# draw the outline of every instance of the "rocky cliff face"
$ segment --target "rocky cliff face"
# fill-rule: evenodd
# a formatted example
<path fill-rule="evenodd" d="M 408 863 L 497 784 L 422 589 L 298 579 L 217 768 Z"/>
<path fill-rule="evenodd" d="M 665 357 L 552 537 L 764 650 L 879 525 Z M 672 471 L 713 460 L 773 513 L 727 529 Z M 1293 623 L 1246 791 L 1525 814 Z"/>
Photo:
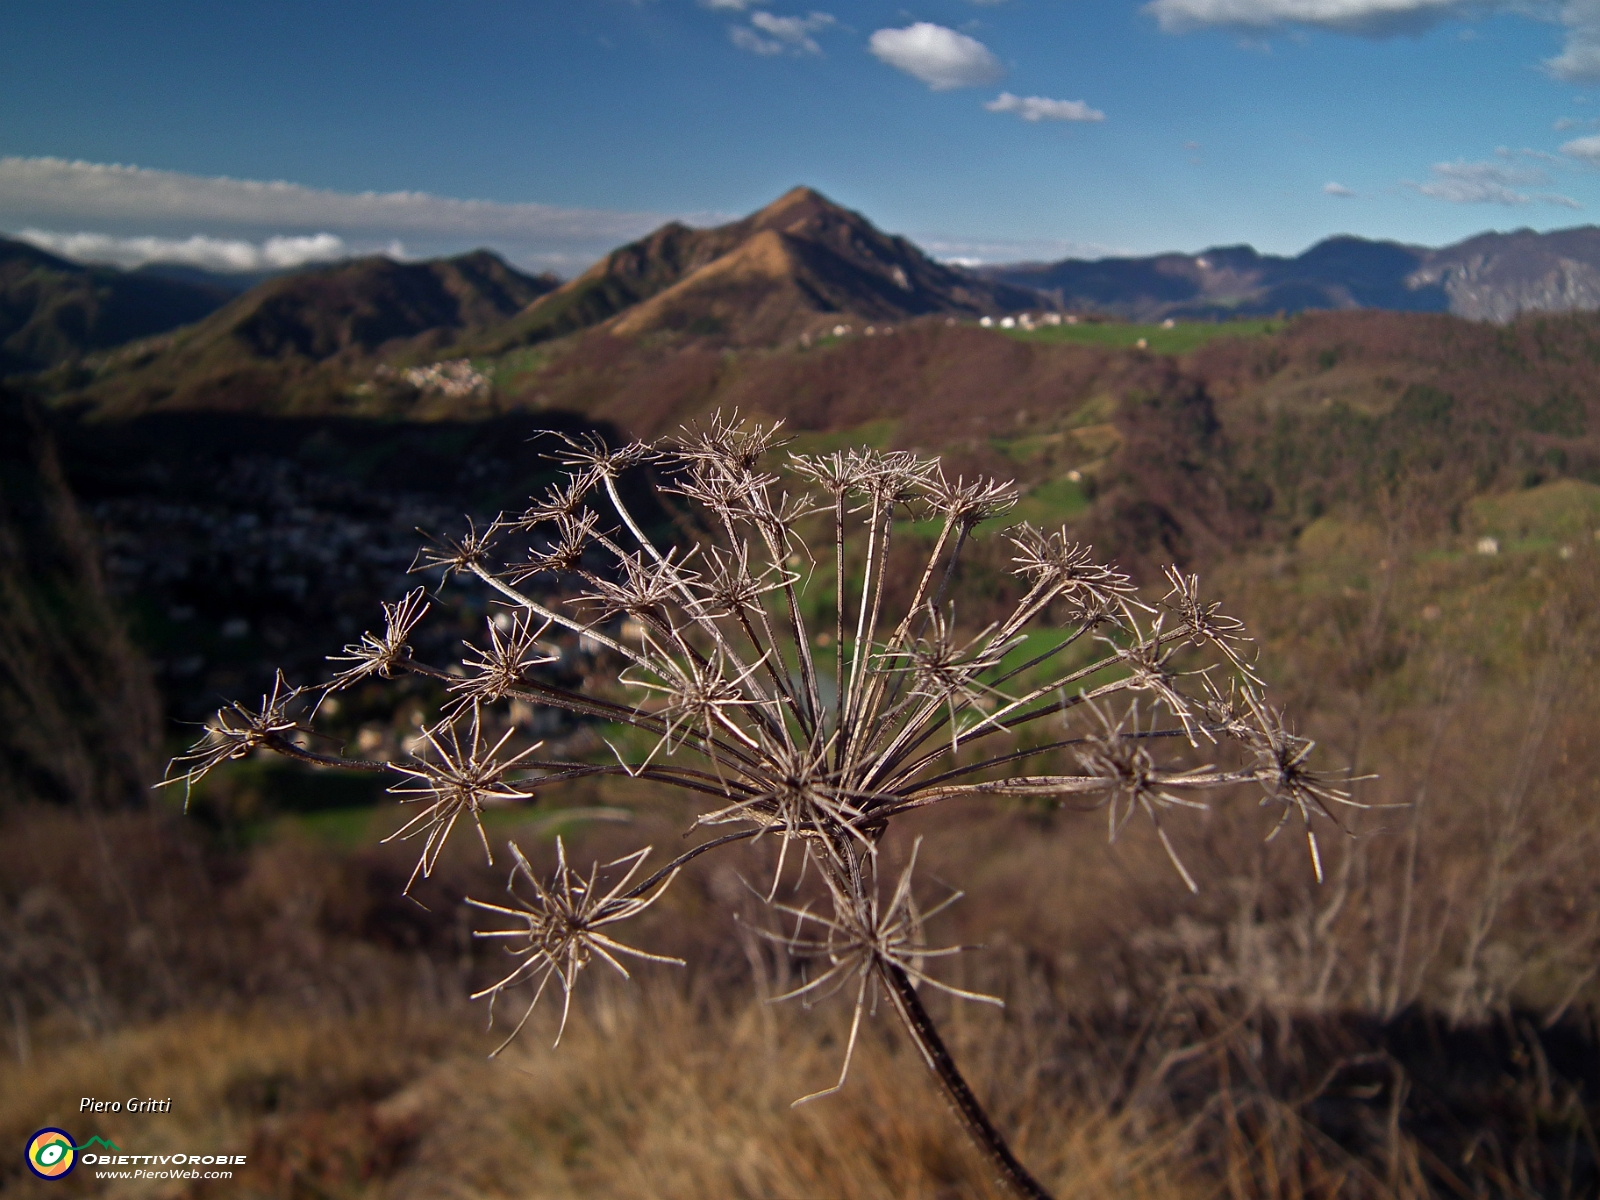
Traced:
<path fill-rule="evenodd" d="M 1505 323 L 1525 312 L 1588 311 L 1600 309 L 1600 228 L 1590 227 L 1539 234 L 1527 229 L 1508 234 L 1486 234 L 1432 253 L 1407 282 L 1416 287 L 1441 286 L 1449 299 L 1449 311 L 1461 317 Z"/>
<path fill-rule="evenodd" d="M 35 801 L 105 807 L 141 803 L 156 771 L 159 707 L 152 685 L 106 599 L 90 534 L 62 478 L 51 438 L 32 403 L 0 391 L 0 657 L 0 807 Z"/>

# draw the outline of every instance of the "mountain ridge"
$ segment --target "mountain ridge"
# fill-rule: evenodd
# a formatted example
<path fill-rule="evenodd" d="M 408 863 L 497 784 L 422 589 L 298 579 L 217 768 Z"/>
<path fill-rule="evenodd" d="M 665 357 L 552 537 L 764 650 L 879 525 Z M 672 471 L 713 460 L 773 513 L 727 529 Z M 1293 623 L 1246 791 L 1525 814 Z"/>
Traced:
<path fill-rule="evenodd" d="M 861 214 L 838 205 L 816 190 L 800 185 L 742 220 L 700 230 L 674 222 L 614 251 L 492 335 L 469 347 L 472 351 L 499 352 L 615 321 L 614 332 L 631 337 L 654 331 L 699 332 L 745 345 L 793 336 L 823 316 L 891 320 L 937 312 L 974 316 L 1039 306 L 1033 291 L 990 281 L 932 259 L 906 238 L 884 233 Z M 653 303 L 644 312 L 623 313 Z"/>
<path fill-rule="evenodd" d="M 525 276 L 485 249 L 455 257 L 405 264 L 377 255 L 275 277 L 236 297 L 203 320 L 169 336 L 125 351 L 128 361 L 88 386 L 82 396 L 106 411 L 141 411 L 153 408 L 259 408 L 269 412 L 300 401 L 288 394 L 296 384 L 307 384 L 316 403 L 325 403 L 342 388 L 349 373 L 370 374 L 370 364 L 383 359 L 433 356 L 456 341 L 503 323 L 558 285 L 552 276 Z"/>
<path fill-rule="evenodd" d="M 1195 254 L 1176 253 L 992 265 L 976 269 L 985 278 L 1037 290 L 1066 312 L 1092 312 L 1135 320 L 1216 319 L 1322 309 L 1382 308 L 1393 311 L 1447 312 L 1460 317 L 1504 323 L 1525 312 L 1590 311 L 1600 308 L 1600 227 L 1584 226 L 1539 233 L 1527 228 L 1507 233 L 1488 232 L 1439 248 L 1346 235 L 1327 237 L 1295 257 L 1264 255 L 1247 245 L 1210 247 Z"/>
<path fill-rule="evenodd" d="M 45 369 L 201 319 L 223 306 L 233 294 L 214 283 L 79 264 L 49 253 L 26 242 L 0 237 L 0 377 Z"/>

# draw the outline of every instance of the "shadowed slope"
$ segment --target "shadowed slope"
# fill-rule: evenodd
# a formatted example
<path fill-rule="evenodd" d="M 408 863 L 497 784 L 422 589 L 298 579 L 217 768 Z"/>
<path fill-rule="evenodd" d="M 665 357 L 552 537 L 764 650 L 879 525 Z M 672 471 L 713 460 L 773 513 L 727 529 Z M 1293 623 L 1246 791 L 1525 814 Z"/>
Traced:
<path fill-rule="evenodd" d="M 31 403 L 0 392 L 0 416 L 7 433 L 0 455 L 0 807 L 28 800 L 111 806 L 137 802 L 154 773 L 158 701 L 104 594 L 97 556 L 81 516 L 63 480 L 51 439 Z"/>
<path fill-rule="evenodd" d="M 151 273 L 127 273 L 108 267 L 87 267 L 56 257 L 27 244 L 0 238 L 0 376 L 44 369 L 81 358 L 84 354 L 163 332 L 203 318 L 227 302 L 232 292 L 213 284 L 169 278 Z"/>
<path fill-rule="evenodd" d="M 197 326 L 153 347 L 127 370 L 91 386 L 86 396 L 112 412 L 131 413 L 156 408 L 257 408 L 276 411 L 291 403 L 289 388 L 317 367 L 325 387 L 335 385 L 334 373 L 376 358 L 431 351 L 500 323 L 555 286 L 553 278 L 523 276 L 487 250 L 458 257 L 404 265 L 378 256 L 270 280 L 244 294 Z"/>

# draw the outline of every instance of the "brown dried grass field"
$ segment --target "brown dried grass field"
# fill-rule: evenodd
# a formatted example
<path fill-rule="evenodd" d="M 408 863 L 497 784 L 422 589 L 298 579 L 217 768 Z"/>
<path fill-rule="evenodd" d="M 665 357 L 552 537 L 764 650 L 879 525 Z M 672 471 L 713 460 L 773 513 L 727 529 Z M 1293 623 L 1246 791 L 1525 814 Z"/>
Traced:
<path fill-rule="evenodd" d="M 959 1061 L 1026 1163 L 1061 1197 L 1593 1196 L 1600 1061 L 1594 1023 L 1600 911 L 1595 610 L 1600 561 L 1590 528 L 1554 527 L 1500 530 L 1501 553 L 1476 554 L 1477 529 L 1446 535 L 1323 521 L 1290 549 L 1230 562 L 1208 583 L 1257 633 L 1280 695 L 1335 765 L 1378 774 L 1361 798 L 1406 807 L 1358 813 L 1355 840 L 1330 839 L 1327 883 L 1313 883 L 1301 841 L 1261 842 L 1271 819 L 1227 800 L 1173 829 L 1202 893 L 1189 897 L 1152 837 L 1105 843 L 1103 817 L 1006 803 L 922 818 L 888 847 L 899 858 L 920 833 L 923 865 L 968 893 L 930 933 L 941 944 L 984 943 L 945 979 L 1002 994 L 1006 1011 L 930 997 Z M 459 916 L 462 894 L 492 899 L 505 884 L 464 842 L 449 849 L 416 904 L 397 898 L 412 864 L 411 847 L 350 846 L 310 819 L 233 829 L 165 812 L 115 816 L 15 809 L 0 830 L 0 902 L 8 1007 L 0 1077 L 0 1140 L 16 1146 L 45 1124 L 111 1139 L 129 1153 L 247 1152 L 233 1181 L 198 1185 L 98 1183 L 82 1165 L 65 1184 L 35 1183 L 16 1157 L 0 1165 L 0 1185 L 17 1196 L 550 1197 L 930 1198 L 1000 1196 L 911 1048 L 880 1010 L 842 1094 L 790 1109 L 837 1074 L 849 1004 L 764 1004 L 787 985 L 784 964 L 724 913 L 772 867 L 766 849 L 697 873 L 641 919 L 638 943 L 688 959 L 686 969 L 642 963 L 632 985 L 589 973 L 559 1049 L 548 1012 L 500 1059 L 468 995 L 497 965 Z M 575 788 L 542 804 L 633 807 L 632 825 L 568 823 L 568 849 L 582 863 L 648 842 L 665 852 L 688 824 L 687 809 L 636 785 Z M 78 1117 L 79 1097 L 172 1096 L 171 1114 Z M 533 812 L 492 824 L 548 867 L 556 828 Z M 361 820 L 379 835 L 399 824 L 388 810 Z"/>

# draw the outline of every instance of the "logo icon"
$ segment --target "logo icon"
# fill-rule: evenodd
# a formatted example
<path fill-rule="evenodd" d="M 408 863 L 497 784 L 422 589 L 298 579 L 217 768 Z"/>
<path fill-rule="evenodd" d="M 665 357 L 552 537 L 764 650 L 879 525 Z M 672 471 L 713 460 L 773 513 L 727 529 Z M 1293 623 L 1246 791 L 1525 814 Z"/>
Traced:
<path fill-rule="evenodd" d="M 77 1156 L 73 1138 L 63 1130 L 56 1128 L 44 1128 L 33 1134 L 29 1141 L 26 1155 L 29 1167 L 36 1176 L 45 1179 L 57 1179 L 68 1175 L 76 1164 Z"/>

